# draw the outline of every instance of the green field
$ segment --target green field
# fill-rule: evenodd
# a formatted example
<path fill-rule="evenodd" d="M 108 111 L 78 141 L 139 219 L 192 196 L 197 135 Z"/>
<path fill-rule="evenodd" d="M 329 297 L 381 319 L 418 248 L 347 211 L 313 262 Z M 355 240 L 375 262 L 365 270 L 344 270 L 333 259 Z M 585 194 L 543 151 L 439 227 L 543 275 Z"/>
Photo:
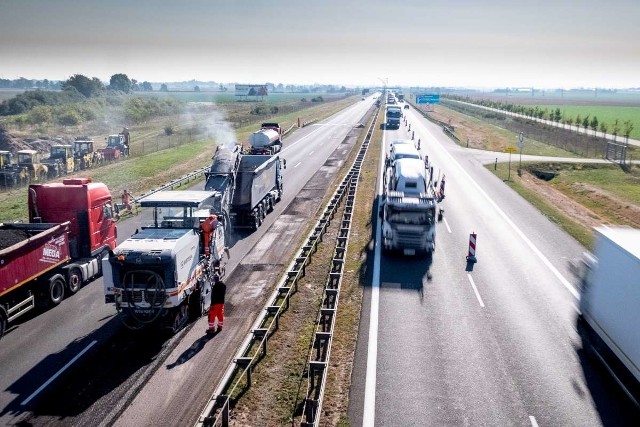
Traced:
<path fill-rule="evenodd" d="M 579 114 L 582 119 L 588 115 L 590 118 L 597 117 L 599 123 L 605 123 L 608 127 L 608 133 L 611 133 L 614 122 L 617 118 L 620 128 L 618 135 L 621 139 L 624 132 L 624 127 L 623 123 L 628 120 L 634 125 L 630 137 L 636 139 L 640 139 L 640 107 L 625 106 L 583 105 L 537 104 L 532 105 L 537 106 L 541 109 L 545 109 L 552 111 L 559 108 L 565 118 L 570 118 L 575 119 Z M 598 128 L 598 134 L 600 133 Z"/>

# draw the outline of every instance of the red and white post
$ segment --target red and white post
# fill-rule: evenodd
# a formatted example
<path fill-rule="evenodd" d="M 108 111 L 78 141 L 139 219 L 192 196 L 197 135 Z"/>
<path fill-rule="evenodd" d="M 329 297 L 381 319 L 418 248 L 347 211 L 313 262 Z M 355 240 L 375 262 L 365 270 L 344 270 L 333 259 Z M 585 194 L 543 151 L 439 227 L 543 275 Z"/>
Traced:
<path fill-rule="evenodd" d="M 477 263 L 477 259 L 475 255 L 476 249 L 476 241 L 477 235 L 473 231 L 470 235 L 469 242 L 468 254 L 466 258 L 467 262 Z"/>

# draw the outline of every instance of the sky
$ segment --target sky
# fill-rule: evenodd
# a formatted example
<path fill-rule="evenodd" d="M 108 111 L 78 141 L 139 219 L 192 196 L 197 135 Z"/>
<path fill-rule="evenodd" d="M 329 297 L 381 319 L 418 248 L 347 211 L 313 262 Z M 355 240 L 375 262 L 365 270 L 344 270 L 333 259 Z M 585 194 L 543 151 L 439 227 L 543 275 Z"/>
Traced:
<path fill-rule="evenodd" d="M 504 87 L 569 88 L 582 87 L 615 88 L 640 87 L 640 0 L 367 0 L 29 0 L 0 0 L 0 78 L 18 78 L 64 80 L 77 73 L 107 81 L 112 74 L 122 73 L 141 82 L 210 81 L 233 83 L 329 84 L 355 86 L 427 86 L 491 88 Z"/>

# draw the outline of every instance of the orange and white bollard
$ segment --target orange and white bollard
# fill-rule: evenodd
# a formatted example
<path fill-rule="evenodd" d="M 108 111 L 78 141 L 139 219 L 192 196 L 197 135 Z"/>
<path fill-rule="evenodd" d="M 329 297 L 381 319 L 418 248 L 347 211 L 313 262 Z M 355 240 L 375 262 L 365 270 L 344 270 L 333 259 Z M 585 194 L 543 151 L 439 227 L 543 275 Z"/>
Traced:
<path fill-rule="evenodd" d="M 477 259 L 475 255 L 476 249 L 476 237 L 477 237 L 476 233 L 471 232 L 469 240 L 469 245 L 468 254 L 466 258 L 467 262 L 476 263 Z"/>

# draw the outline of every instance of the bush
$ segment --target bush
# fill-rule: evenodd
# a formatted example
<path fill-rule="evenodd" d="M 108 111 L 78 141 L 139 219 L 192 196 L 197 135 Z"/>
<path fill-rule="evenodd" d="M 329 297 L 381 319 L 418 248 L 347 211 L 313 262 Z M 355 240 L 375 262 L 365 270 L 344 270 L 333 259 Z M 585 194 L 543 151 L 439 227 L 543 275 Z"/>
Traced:
<path fill-rule="evenodd" d="M 73 109 L 67 108 L 60 112 L 57 117 L 56 120 L 59 125 L 68 126 L 74 126 L 80 124 L 82 120 L 81 115 L 77 111 Z"/>
<path fill-rule="evenodd" d="M 323 98 L 322 96 L 318 96 L 313 98 L 310 100 L 313 102 L 323 102 Z"/>
<path fill-rule="evenodd" d="M 173 134 L 174 132 L 174 130 L 173 125 L 169 124 L 167 125 L 165 125 L 164 130 L 165 135 L 169 136 Z"/>
<path fill-rule="evenodd" d="M 280 109 L 276 106 L 272 106 L 270 109 L 270 112 L 273 114 L 277 114 L 279 110 Z"/>

